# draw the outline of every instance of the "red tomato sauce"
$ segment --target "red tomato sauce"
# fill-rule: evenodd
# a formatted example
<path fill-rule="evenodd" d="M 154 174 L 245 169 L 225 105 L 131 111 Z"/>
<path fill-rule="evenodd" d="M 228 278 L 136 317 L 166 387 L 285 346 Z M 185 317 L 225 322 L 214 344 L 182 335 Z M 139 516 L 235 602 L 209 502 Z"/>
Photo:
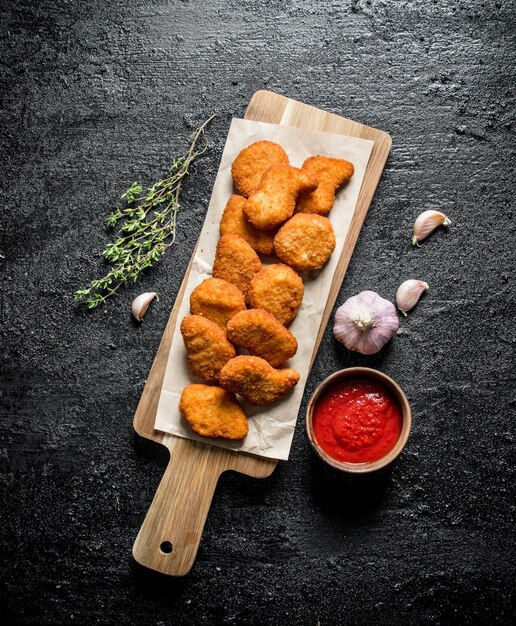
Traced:
<path fill-rule="evenodd" d="M 383 457 L 394 447 L 400 436 L 402 425 L 402 413 L 398 402 L 384 386 L 373 381 L 358 379 L 353 379 L 332 385 L 318 400 L 313 411 L 313 430 L 315 438 L 321 447 L 328 455 L 337 460 L 354 463 L 362 463 L 375 461 Z"/>

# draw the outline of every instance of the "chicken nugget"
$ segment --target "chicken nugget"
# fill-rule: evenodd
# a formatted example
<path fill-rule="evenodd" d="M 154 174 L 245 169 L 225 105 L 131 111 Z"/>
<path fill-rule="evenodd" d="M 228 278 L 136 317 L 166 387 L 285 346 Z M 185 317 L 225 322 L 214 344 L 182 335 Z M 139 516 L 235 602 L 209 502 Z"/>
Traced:
<path fill-rule="evenodd" d="M 227 323 L 232 316 L 238 312 L 246 309 L 245 300 L 241 291 L 234 285 L 224 280 L 216 278 L 208 278 L 195 288 L 190 295 L 190 312 L 194 315 L 199 315 L 205 317 L 214 322 L 223 330 L 225 331 Z"/>
<path fill-rule="evenodd" d="M 329 213 L 333 206 L 337 189 L 351 178 L 354 173 L 354 167 L 352 163 L 343 159 L 339 159 L 322 156 L 314 156 L 306 159 L 303 164 L 302 168 L 308 171 L 317 178 L 318 182 L 317 188 L 309 194 L 305 194 L 298 199 L 296 210 L 298 212 L 314 213 L 325 216 Z"/>
<path fill-rule="evenodd" d="M 244 294 L 246 300 L 250 282 L 255 275 L 261 270 L 262 264 L 257 254 L 252 248 L 243 238 L 238 235 L 225 235 L 220 238 L 218 243 L 212 271 L 213 277 L 224 280 L 234 285 Z"/>
<path fill-rule="evenodd" d="M 227 334 L 230 341 L 248 350 L 251 355 L 258 356 L 266 360 L 274 367 L 279 367 L 296 353 L 298 345 L 294 335 L 281 324 L 276 318 L 266 311 L 261 309 L 250 309 L 237 314 L 228 322 Z"/>
<path fill-rule="evenodd" d="M 203 437 L 222 438 L 237 440 L 243 439 L 248 434 L 248 425 L 246 417 L 241 407 L 233 394 L 218 387 L 201 384 L 191 384 L 184 388 L 180 398 L 179 411 L 194 432 Z"/>
<path fill-rule="evenodd" d="M 249 302 L 254 309 L 263 309 L 272 315 L 285 326 L 291 322 L 296 316 L 302 301 L 305 288 L 300 276 L 290 267 L 281 263 L 264 266 L 253 279 L 249 288 Z"/>
<path fill-rule="evenodd" d="M 270 166 L 263 175 L 257 188 L 249 197 L 243 208 L 244 214 L 252 225 L 259 230 L 270 230 L 280 225 L 293 215 L 299 194 L 312 191 L 317 187 L 317 179 L 308 171 L 285 164 Z"/>
<path fill-rule="evenodd" d="M 268 405 L 273 403 L 290 391 L 299 381 L 300 373 L 293 369 L 275 369 L 266 361 L 259 357 L 242 355 L 230 360 L 221 370 L 219 376 L 220 385 L 227 390 L 240 395 L 251 403 L 259 405 Z"/>
<path fill-rule="evenodd" d="M 264 172 L 272 165 L 280 163 L 288 164 L 289 160 L 287 155 L 283 148 L 278 144 L 270 141 L 258 141 L 243 149 L 235 159 L 232 165 L 232 175 L 235 188 L 240 195 L 247 197 L 256 189 Z"/>
<path fill-rule="evenodd" d="M 235 348 L 228 340 L 224 331 L 214 322 L 199 315 L 191 315 L 184 318 L 180 328 L 185 346 L 189 366 L 194 374 L 208 381 L 217 381 L 219 372 L 228 360 L 235 357 Z"/>
<path fill-rule="evenodd" d="M 298 213 L 284 224 L 279 230 L 274 240 L 275 250 L 278 257 L 285 263 L 299 271 L 307 271 L 319 269 L 326 263 L 336 246 L 336 240 L 332 225 L 328 218 L 312 213 Z"/>
<path fill-rule="evenodd" d="M 266 266 L 255 276 L 251 282 L 248 295 L 251 306 L 258 309 L 264 309 L 285 325 L 289 324 L 295 317 L 300 307 L 304 292 L 304 286 L 301 278 L 295 271 L 285 264 L 275 264 Z"/>
<path fill-rule="evenodd" d="M 220 224 L 220 232 L 221 236 L 229 234 L 239 235 L 248 242 L 251 247 L 258 253 L 269 256 L 274 254 L 274 248 L 273 241 L 277 230 L 265 231 L 260 231 L 254 228 L 247 220 L 243 212 L 243 206 L 246 201 L 245 197 L 237 195 L 232 195 L 229 200 L 224 210 Z"/>

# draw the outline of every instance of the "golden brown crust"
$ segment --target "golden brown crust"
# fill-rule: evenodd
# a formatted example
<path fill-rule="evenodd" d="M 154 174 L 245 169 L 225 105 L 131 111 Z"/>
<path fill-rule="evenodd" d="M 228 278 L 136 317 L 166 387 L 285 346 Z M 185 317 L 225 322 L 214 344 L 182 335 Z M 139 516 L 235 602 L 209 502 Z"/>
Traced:
<path fill-rule="evenodd" d="M 248 295 L 251 306 L 258 309 L 264 309 L 285 325 L 289 324 L 295 317 L 301 305 L 304 292 L 304 286 L 301 278 L 295 271 L 285 264 L 275 264 L 266 266 L 255 276 L 251 282 Z"/>
<path fill-rule="evenodd" d="M 228 340 L 224 331 L 214 322 L 199 315 L 191 315 L 185 317 L 182 321 L 180 329 L 183 337 L 189 366 L 193 373 L 205 380 L 214 382 L 218 380 L 218 374 L 227 361 L 235 357 L 235 348 Z"/>
<path fill-rule="evenodd" d="M 336 240 L 332 225 L 328 218 L 312 213 L 298 213 L 284 224 L 279 230 L 274 241 L 276 254 L 286 264 L 299 271 L 307 271 L 319 269 L 326 263 L 335 248 Z"/>
<path fill-rule="evenodd" d="M 247 294 L 251 280 L 261 269 L 262 265 L 258 256 L 249 244 L 241 237 L 237 235 L 225 235 L 220 238 L 217 247 L 213 267 L 213 277 L 222 279 L 234 285 L 244 294 L 244 298 L 247 298 Z"/>
<path fill-rule="evenodd" d="M 283 326 L 276 318 L 266 311 L 261 309 L 250 309 L 236 314 L 228 323 L 227 330 L 228 338 L 237 345 L 245 348 L 252 355 L 261 357 L 274 367 L 278 367 L 296 354 L 298 345 L 296 340 L 292 333 Z"/>
<path fill-rule="evenodd" d="M 225 331 L 227 323 L 232 316 L 246 308 L 244 296 L 240 290 L 234 285 L 224 280 L 216 278 L 208 278 L 195 288 L 190 295 L 190 312 L 194 315 L 200 315 L 209 319 L 216 323 L 221 329 Z"/>
<path fill-rule="evenodd" d="M 245 239 L 254 250 L 261 254 L 269 256 L 274 254 L 274 246 L 273 241 L 277 230 L 267 231 L 260 231 L 254 228 L 247 220 L 243 212 L 243 206 L 246 201 L 245 197 L 237 195 L 232 195 L 229 200 L 224 210 L 220 224 L 220 232 L 221 236 L 231 234 L 238 235 Z"/>
<path fill-rule="evenodd" d="M 203 437 L 222 438 L 237 440 L 243 439 L 248 434 L 248 425 L 245 414 L 233 394 L 218 387 L 200 384 L 190 384 L 183 390 L 179 405 L 180 413 L 195 433 Z"/>
<path fill-rule="evenodd" d="M 302 167 L 316 177 L 318 184 L 317 188 L 309 194 L 305 194 L 299 198 L 296 207 L 296 212 L 314 213 L 325 216 L 329 213 L 333 206 L 337 189 L 351 178 L 354 173 L 354 167 L 352 163 L 343 159 L 339 159 L 323 156 L 313 156 L 305 160 Z"/>
<path fill-rule="evenodd" d="M 236 191 L 241 195 L 247 197 L 256 189 L 265 170 L 272 165 L 280 163 L 289 163 L 288 157 L 285 151 L 279 144 L 269 141 L 259 141 L 252 144 L 241 151 L 235 159 L 232 165 L 232 175 Z"/>
<path fill-rule="evenodd" d="M 259 230 L 270 230 L 278 226 L 294 214 L 298 194 L 309 192 L 315 189 L 317 185 L 317 181 L 315 177 L 304 169 L 292 167 L 286 163 L 269 167 L 263 175 L 257 188 L 249 197 L 243 208 L 244 214 L 252 225 Z"/>
<path fill-rule="evenodd" d="M 251 403 L 259 405 L 268 405 L 275 402 L 291 390 L 297 383 L 300 377 L 299 372 L 293 369 L 275 369 L 263 359 L 255 356 L 237 356 L 226 364 L 219 374 L 220 385 L 227 390 L 240 395 Z"/>

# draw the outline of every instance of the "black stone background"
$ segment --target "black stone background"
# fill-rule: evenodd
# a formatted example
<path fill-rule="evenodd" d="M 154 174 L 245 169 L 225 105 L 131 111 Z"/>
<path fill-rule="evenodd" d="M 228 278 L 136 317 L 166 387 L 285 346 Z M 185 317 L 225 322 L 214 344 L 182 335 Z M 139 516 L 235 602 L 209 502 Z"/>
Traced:
<path fill-rule="evenodd" d="M 1 2 L 2 311 L 1 534 L 3 624 L 296 624 L 508 624 L 515 615 L 514 469 L 514 174 L 515 2 L 468 1 L 206 0 L 68 0 Z M 306 388 L 304 404 L 319 381 L 334 370 L 351 365 L 370 365 L 394 376 L 408 393 L 414 412 L 414 429 L 405 452 L 388 470 L 363 478 L 348 478 L 322 465 L 309 447 L 300 418 L 289 460 L 263 481 L 229 473 L 220 479 L 196 563 L 188 577 L 177 580 L 150 574 L 132 563 L 131 547 L 162 474 L 166 457 L 156 446 L 136 440 L 131 421 L 170 310 L 200 230 L 231 117 L 242 116 L 253 92 L 264 87 L 390 132 L 393 148 L 337 302 L 369 288 L 392 300 L 399 282 L 413 276 L 430 282 L 430 292 L 401 324 L 403 332 L 374 358 L 350 354 L 326 332 Z M 188 133 L 212 113 L 219 115 L 209 130 L 210 152 L 196 164 L 184 190 L 177 243 L 160 266 L 100 310 L 90 314 L 74 304 L 71 293 L 103 270 L 99 254 L 108 239 L 103 220 L 127 185 L 135 179 L 151 184 L 186 146 Z M 410 233 L 415 216 L 425 208 L 442 208 L 454 221 L 449 231 L 436 232 L 419 250 L 410 249 Z M 129 317 L 132 298 L 149 289 L 161 295 L 139 327 Z"/>

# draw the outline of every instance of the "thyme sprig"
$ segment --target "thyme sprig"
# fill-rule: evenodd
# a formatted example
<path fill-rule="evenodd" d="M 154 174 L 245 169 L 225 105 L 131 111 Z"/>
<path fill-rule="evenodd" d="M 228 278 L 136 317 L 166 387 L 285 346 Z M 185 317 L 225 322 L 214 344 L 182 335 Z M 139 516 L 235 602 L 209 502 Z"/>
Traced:
<path fill-rule="evenodd" d="M 117 207 L 107 218 L 107 226 L 111 228 L 120 227 L 115 240 L 107 244 L 101 255 L 110 265 L 110 269 L 103 277 L 91 280 L 87 288 L 78 290 L 74 294 L 74 299 L 84 301 L 88 309 L 93 309 L 104 303 L 129 281 L 136 281 L 142 271 L 155 265 L 175 241 L 177 213 L 180 207 L 179 197 L 183 180 L 188 174 L 191 163 L 206 151 L 208 145 L 206 139 L 201 147 L 197 147 L 198 140 L 204 136 L 204 130 L 215 116 L 212 116 L 193 133 L 188 153 L 174 160 L 166 177 L 144 191 L 142 185 L 135 181 L 122 195 L 120 199 L 125 200 L 125 207 Z"/>

